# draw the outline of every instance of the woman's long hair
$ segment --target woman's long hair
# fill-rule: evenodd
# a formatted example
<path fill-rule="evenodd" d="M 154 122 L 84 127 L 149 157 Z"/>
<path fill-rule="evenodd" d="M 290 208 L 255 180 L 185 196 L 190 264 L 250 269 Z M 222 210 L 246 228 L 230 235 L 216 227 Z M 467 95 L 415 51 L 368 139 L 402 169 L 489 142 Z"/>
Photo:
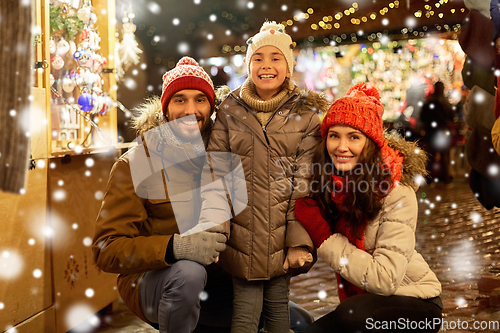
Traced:
<path fill-rule="evenodd" d="M 325 213 L 332 230 L 334 231 L 336 222 L 340 217 L 344 217 L 347 223 L 351 228 L 354 237 L 360 238 L 360 230 L 369 221 L 376 217 L 382 207 L 382 200 L 388 193 L 393 184 L 391 175 L 387 170 L 382 168 L 382 156 L 379 148 L 368 136 L 363 151 L 355 167 L 351 170 L 342 174 L 335 168 L 327 150 L 326 143 L 327 138 L 323 139 L 314 157 L 313 164 L 313 176 L 311 184 L 311 197 L 318 203 Z M 340 208 L 332 199 L 332 193 L 334 186 L 332 178 L 333 173 L 344 177 L 344 184 L 347 188 L 346 196 Z"/>

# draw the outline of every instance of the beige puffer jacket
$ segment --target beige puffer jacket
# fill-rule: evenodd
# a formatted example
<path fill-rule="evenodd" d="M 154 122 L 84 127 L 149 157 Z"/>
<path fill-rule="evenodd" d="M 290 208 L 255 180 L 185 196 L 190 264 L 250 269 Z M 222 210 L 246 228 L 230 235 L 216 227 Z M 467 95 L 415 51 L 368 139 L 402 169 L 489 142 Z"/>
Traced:
<path fill-rule="evenodd" d="M 266 280 L 286 273 L 283 268 L 287 247 L 307 247 L 315 257 L 315 249 L 307 232 L 296 218 L 294 212 L 295 200 L 309 194 L 309 181 L 311 174 L 311 161 L 316 147 L 320 141 L 320 122 L 318 111 L 327 109 L 328 103 L 324 96 L 311 91 L 301 93 L 297 86 L 289 98 L 274 112 L 267 125 L 263 126 L 259 123 L 252 110 L 239 96 L 239 89 L 232 92 L 220 106 L 207 150 L 211 154 L 215 152 L 230 152 L 239 156 L 243 168 L 245 179 L 235 180 L 246 184 L 248 204 L 237 216 L 231 219 L 230 234 L 226 249 L 221 255 L 221 262 L 225 270 L 237 277 L 249 280 Z M 200 220 L 207 219 L 218 213 L 215 205 L 204 202 Z M 203 200 L 209 201 L 213 193 L 202 193 Z"/>
<path fill-rule="evenodd" d="M 493 146 L 497 153 L 500 154 L 500 117 L 498 118 L 497 118 L 491 131 L 492 139 Z"/>
<path fill-rule="evenodd" d="M 403 173 L 401 181 L 384 200 L 382 210 L 374 220 L 368 223 L 365 230 L 364 241 L 366 252 L 351 244 L 346 237 L 338 233 L 333 234 L 318 248 L 318 256 L 324 260 L 338 273 L 348 281 L 371 293 L 388 296 L 393 295 L 409 296 L 424 299 L 432 298 L 441 295 L 441 285 L 437 278 L 423 258 L 415 249 L 415 233 L 418 209 L 415 192 L 418 188 L 412 178 L 418 174 L 425 175 L 425 157 L 423 152 L 416 154 L 416 145 L 401 139 L 390 138 L 389 143 L 391 147 L 400 151 L 405 158 L 403 166 Z"/>

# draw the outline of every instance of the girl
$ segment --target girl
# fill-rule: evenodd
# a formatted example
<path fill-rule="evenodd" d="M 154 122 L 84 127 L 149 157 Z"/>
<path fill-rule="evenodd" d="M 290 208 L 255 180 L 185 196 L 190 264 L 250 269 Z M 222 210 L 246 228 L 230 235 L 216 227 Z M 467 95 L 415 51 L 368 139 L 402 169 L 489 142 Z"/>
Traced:
<path fill-rule="evenodd" d="M 289 332 L 288 296 L 290 276 L 308 270 L 313 264 L 314 247 L 306 231 L 295 218 L 294 211 L 295 200 L 308 194 L 311 161 L 314 149 L 319 142 L 320 121 L 317 111 L 327 109 L 328 103 L 325 97 L 311 91 L 302 92 L 290 80 L 294 64 L 292 51 L 295 45 L 285 32 L 284 27 L 273 22 L 265 22 L 258 33 L 247 41 L 248 48 L 245 60 L 248 67 L 248 78 L 241 87 L 231 92 L 220 106 L 207 151 L 213 156 L 218 152 L 228 152 L 238 155 L 243 165 L 248 203 L 240 214 L 231 218 L 229 238 L 226 249 L 220 256 L 221 265 L 233 276 L 234 293 L 232 333 L 246 333 L 257 332 L 260 314 L 263 310 L 266 332 Z M 221 205 L 213 202 L 215 195 L 205 192 L 200 221 L 208 220 L 219 213 Z"/>
<path fill-rule="evenodd" d="M 425 175 L 426 157 L 414 144 L 393 137 L 386 139 L 383 134 L 382 115 L 384 111 L 378 92 L 374 87 L 361 83 L 350 88 L 346 96 L 333 103 L 323 121 L 321 131 L 323 140 L 313 165 L 322 171 L 314 174 L 310 198 L 298 200 L 295 207 L 295 215 L 308 231 L 318 251 L 318 255 L 336 271 L 340 304 L 336 310 L 326 315 L 307 328 L 304 332 L 370 332 L 374 329 L 396 329 L 404 331 L 417 325 L 417 332 L 438 332 L 440 328 L 442 305 L 440 298 L 441 286 L 438 280 L 420 254 L 415 251 L 415 231 L 417 219 L 417 201 L 415 191 L 418 187 L 413 178 Z"/>

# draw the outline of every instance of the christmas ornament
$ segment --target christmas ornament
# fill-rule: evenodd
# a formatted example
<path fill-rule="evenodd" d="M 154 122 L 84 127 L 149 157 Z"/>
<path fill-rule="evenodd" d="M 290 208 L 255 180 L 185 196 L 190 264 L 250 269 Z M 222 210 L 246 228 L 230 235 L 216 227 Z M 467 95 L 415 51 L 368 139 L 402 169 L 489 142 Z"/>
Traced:
<path fill-rule="evenodd" d="M 81 110 L 87 112 L 91 111 L 93 109 L 94 105 L 94 103 L 92 95 L 86 92 L 85 92 L 81 94 L 78 99 L 78 104 Z"/>
<path fill-rule="evenodd" d="M 100 106 L 98 96 L 96 93 L 93 93 L 92 96 L 93 102 L 93 106 L 90 112 L 92 113 L 96 113 L 99 112 L 100 109 L 99 108 L 103 106 Z"/>
<path fill-rule="evenodd" d="M 62 89 L 67 93 L 72 93 L 76 85 L 74 81 L 69 77 L 67 75 L 62 81 Z"/>
<path fill-rule="evenodd" d="M 70 46 L 68 42 L 62 38 L 57 44 L 57 53 L 58 55 L 63 56 L 68 53 L 69 49 L 70 51 Z"/>
<path fill-rule="evenodd" d="M 90 18 L 91 10 L 89 6 L 85 6 L 80 9 L 79 9 L 77 13 L 77 17 L 85 23 L 88 23 Z"/>
<path fill-rule="evenodd" d="M 74 55 L 74 54 L 77 50 L 76 45 L 74 41 L 70 41 L 69 44 L 69 50 L 70 54 Z"/>
<path fill-rule="evenodd" d="M 102 95 L 98 97 L 100 108 L 98 108 L 98 112 L 102 115 L 106 114 L 107 110 L 107 100 L 106 96 L 102 96 Z"/>
<path fill-rule="evenodd" d="M 97 21 L 97 17 L 96 14 L 92 13 L 90 15 L 90 23 L 89 25 L 93 26 L 95 25 Z"/>
<path fill-rule="evenodd" d="M 143 52 L 139 47 L 134 34 L 136 30 L 136 26 L 133 23 L 133 19 L 135 16 L 130 8 L 128 16 L 125 12 L 123 21 L 125 21 L 122 26 L 123 28 L 123 38 L 119 46 L 119 53 L 120 61 L 121 65 L 125 71 L 133 64 L 138 64 L 140 60 L 139 55 Z"/>
<path fill-rule="evenodd" d="M 56 49 L 57 50 L 55 41 L 52 39 L 50 39 L 49 44 L 50 55 L 51 54 L 52 54 L 56 53 Z"/>
<path fill-rule="evenodd" d="M 53 75 L 51 73 L 50 76 L 50 83 L 51 87 L 55 82 L 55 79 Z"/>
<path fill-rule="evenodd" d="M 94 61 L 93 68 L 92 68 L 94 71 L 99 73 L 102 72 L 103 66 L 103 58 L 101 55 L 95 54 L 94 57 Z"/>
<path fill-rule="evenodd" d="M 94 68 L 93 67 L 94 61 L 94 56 L 91 52 L 90 54 L 91 54 L 88 60 L 84 65 L 86 67 L 90 69 Z"/>
<path fill-rule="evenodd" d="M 52 67 L 53 68 L 57 70 L 61 69 L 64 65 L 64 61 L 62 57 L 58 55 L 56 55 L 51 59 L 51 63 Z"/>
<path fill-rule="evenodd" d="M 84 28 L 81 33 L 81 40 L 82 42 L 88 39 L 89 37 L 90 32 L 89 31 L 87 28 Z"/>
<path fill-rule="evenodd" d="M 85 66 L 86 64 L 90 59 L 91 55 L 90 51 L 85 50 L 81 50 L 83 51 L 80 51 L 80 55 L 77 60 L 77 63 L 81 66 Z"/>

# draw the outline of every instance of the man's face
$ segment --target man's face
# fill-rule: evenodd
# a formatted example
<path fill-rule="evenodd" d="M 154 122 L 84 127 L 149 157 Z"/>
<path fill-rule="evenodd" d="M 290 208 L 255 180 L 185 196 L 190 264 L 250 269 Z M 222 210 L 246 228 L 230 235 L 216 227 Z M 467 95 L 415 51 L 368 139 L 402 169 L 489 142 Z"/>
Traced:
<path fill-rule="evenodd" d="M 207 96 L 202 91 L 196 90 L 186 89 L 176 92 L 170 99 L 167 109 L 167 114 L 169 122 L 176 120 L 171 127 L 175 135 L 182 140 L 189 141 L 198 137 L 200 132 L 201 132 L 208 126 L 211 112 L 211 106 Z M 183 118 L 187 116 L 192 116 L 196 117 L 196 120 L 190 117 L 183 120 Z"/>

